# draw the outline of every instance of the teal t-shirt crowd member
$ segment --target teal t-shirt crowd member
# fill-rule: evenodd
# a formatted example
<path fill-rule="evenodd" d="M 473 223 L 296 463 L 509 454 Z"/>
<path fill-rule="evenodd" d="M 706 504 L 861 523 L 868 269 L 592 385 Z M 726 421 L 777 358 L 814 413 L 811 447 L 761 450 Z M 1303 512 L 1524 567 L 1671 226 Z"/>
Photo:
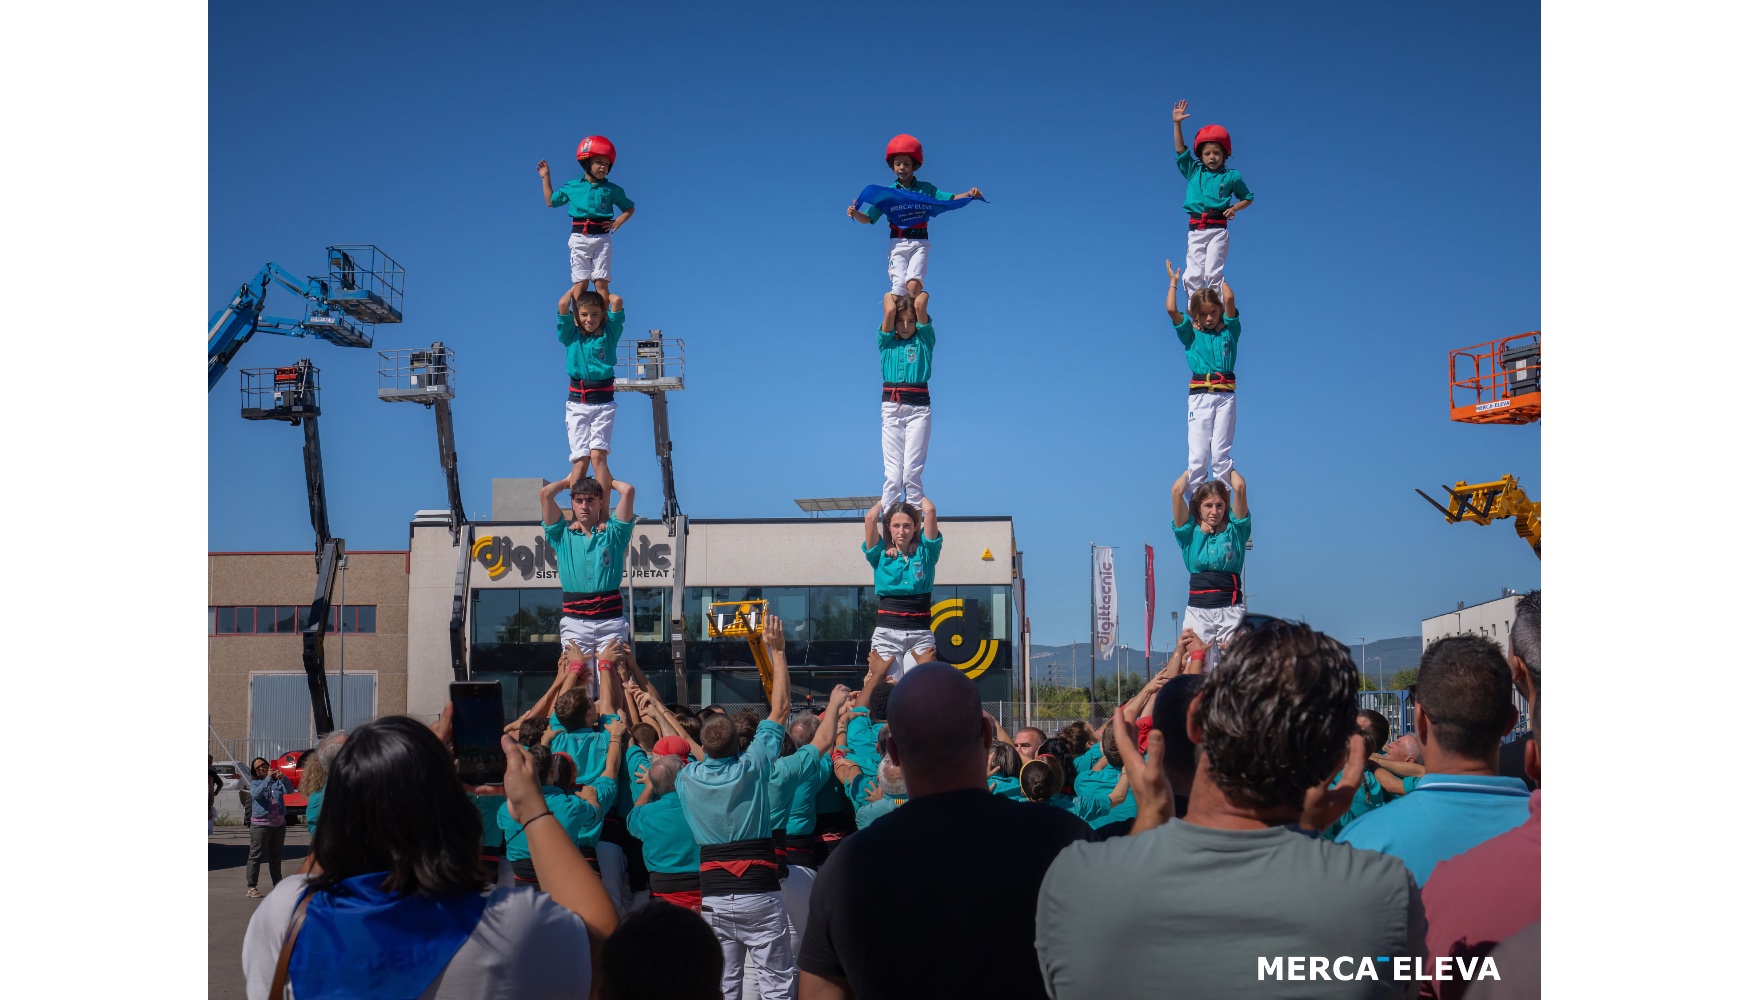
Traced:
<path fill-rule="evenodd" d="M 543 533 L 555 556 L 562 594 L 561 643 L 575 645 L 591 660 L 600 656 L 615 639 L 630 644 L 630 633 L 620 586 L 624 570 L 626 552 L 633 529 L 633 487 L 619 481 L 609 481 L 620 494 L 619 503 L 610 515 L 607 509 L 608 485 L 594 479 L 581 479 L 570 485 L 573 517 L 570 525 L 565 522 L 555 500 L 557 492 L 568 488 L 566 480 L 542 487 Z M 598 670 L 588 669 L 588 691 L 592 698 L 599 694 Z M 605 464 L 597 467 L 606 479 Z"/>

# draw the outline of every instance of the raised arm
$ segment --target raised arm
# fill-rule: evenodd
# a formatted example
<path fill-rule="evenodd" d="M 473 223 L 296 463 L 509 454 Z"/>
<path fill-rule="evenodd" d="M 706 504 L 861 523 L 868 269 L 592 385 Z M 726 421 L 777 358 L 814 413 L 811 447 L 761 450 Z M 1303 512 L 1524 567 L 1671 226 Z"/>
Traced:
<path fill-rule="evenodd" d="M 867 706 L 873 693 L 884 680 L 887 673 L 893 662 L 885 659 L 875 650 L 871 649 L 868 659 L 869 668 L 865 676 L 863 685 L 860 691 L 858 705 Z"/>
<path fill-rule="evenodd" d="M 856 205 L 853 204 L 848 207 L 847 212 L 848 217 L 855 221 L 865 224 L 872 224 L 874 219 L 858 210 Z"/>
<path fill-rule="evenodd" d="M 881 503 L 878 499 L 865 515 L 865 548 L 873 548 L 882 542 L 879 519 L 881 511 Z"/>
<path fill-rule="evenodd" d="M 1183 321 L 1183 315 L 1176 305 L 1176 294 L 1180 281 L 1181 272 L 1175 270 L 1171 261 L 1165 261 L 1170 283 L 1166 298 L 1165 307 L 1172 322 L 1176 325 Z"/>
<path fill-rule="evenodd" d="M 828 704 L 821 718 L 821 723 L 817 728 L 812 743 L 821 754 L 826 754 L 834 743 L 834 738 L 837 731 L 837 719 L 850 691 L 845 685 L 835 685 L 830 695 Z"/>
<path fill-rule="evenodd" d="M 953 195 L 950 200 L 959 200 L 982 197 L 981 189 L 975 186 L 967 191 L 959 194 Z"/>
<path fill-rule="evenodd" d="M 1190 514 L 1185 495 L 1189 480 L 1189 471 L 1181 473 L 1172 486 L 1172 500 L 1174 523 L 1175 527 L 1184 525 L 1190 522 Z"/>
<path fill-rule="evenodd" d="M 566 476 L 557 481 L 549 483 L 541 489 L 540 496 L 543 524 L 558 524 L 562 519 L 562 515 L 555 498 L 560 491 L 567 489 L 571 474 L 568 470 Z"/>
<path fill-rule="evenodd" d="M 543 159 L 537 164 L 537 170 L 541 178 L 544 204 L 551 207 L 554 192 L 551 184 L 549 164 Z"/>
<path fill-rule="evenodd" d="M 620 492 L 620 498 L 614 513 L 614 517 L 622 522 L 631 523 L 635 520 L 634 503 L 635 488 L 629 484 L 614 479 L 611 484 L 612 488 Z M 606 479 L 606 463 L 596 463 L 602 474 Z M 604 488 L 604 496 L 608 495 Z"/>
<path fill-rule="evenodd" d="M 606 724 L 606 730 L 609 735 L 608 750 L 602 775 L 617 780 L 624 754 L 625 744 L 629 727 L 623 719 L 617 719 Z M 587 784 L 593 778 L 580 777 L 580 783 Z"/>
<path fill-rule="evenodd" d="M 987 711 L 983 713 L 986 719 L 990 721 L 997 742 L 1013 745 L 1013 740 L 1011 735 L 1006 731 L 998 720 L 990 713 Z"/>
<path fill-rule="evenodd" d="M 533 760 L 528 752 L 507 735 L 500 738 L 507 762 L 504 788 L 512 820 L 525 824 L 522 830 L 543 889 L 557 903 L 581 917 L 588 932 L 592 955 L 592 968 L 598 968 L 601 943 L 618 927 L 618 918 L 613 903 L 601 881 L 586 862 L 576 846 L 544 801 L 534 774 Z"/>
<path fill-rule="evenodd" d="M 913 300 L 915 317 L 918 324 L 925 325 L 931 322 L 928 312 L 928 306 L 930 293 L 922 290 Z"/>
<path fill-rule="evenodd" d="M 612 663 L 617 651 L 624 644 L 618 639 L 614 639 L 610 645 L 608 650 L 598 658 L 596 663 L 589 666 L 595 670 L 598 683 L 598 692 L 595 705 L 598 718 L 612 714 L 619 715 L 624 699 L 619 683 L 618 675 L 613 669 L 601 670 L 600 666 L 603 661 Z"/>
<path fill-rule="evenodd" d="M 919 509 L 923 516 L 923 524 L 922 537 L 934 541 L 940 537 L 937 519 L 937 511 L 933 501 L 924 496 L 919 501 Z"/>
<path fill-rule="evenodd" d="M 787 722 L 791 700 L 791 685 L 786 655 L 782 621 L 776 616 L 771 614 L 768 609 L 762 637 L 772 668 L 772 686 L 770 694 L 770 709 L 769 720 L 783 726 Z"/>
<path fill-rule="evenodd" d="M 1179 100 L 1173 108 L 1173 128 L 1176 153 L 1183 153 L 1188 149 L 1183 134 L 1183 124 L 1189 117 L 1187 100 Z"/>
<path fill-rule="evenodd" d="M 1239 315 L 1234 291 L 1231 285 L 1224 280 L 1222 284 L 1222 298 L 1224 306 L 1224 315 L 1229 318 L 1238 318 Z"/>
<path fill-rule="evenodd" d="M 1249 517 L 1246 482 L 1243 476 L 1235 470 L 1230 470 L 1233 497 L 1232 506 L 1234 515 L 1238 517 Z"/>
<path fill-rule="evenodd" d="M 896 331 L 897 315 L 897 296 L 892 293 L 885 293 L 883 301 L 883 318 L 881 332 L 886 333 L 892 333 Z"/>

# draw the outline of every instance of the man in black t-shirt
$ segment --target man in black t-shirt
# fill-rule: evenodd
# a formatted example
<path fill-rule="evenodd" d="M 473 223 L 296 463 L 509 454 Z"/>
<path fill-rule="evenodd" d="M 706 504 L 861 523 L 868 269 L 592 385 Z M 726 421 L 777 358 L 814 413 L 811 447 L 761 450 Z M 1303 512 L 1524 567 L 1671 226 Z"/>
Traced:
<path fill-rule="evenodd" d="M 1093 838 L 1089 826 L 1070 812 L 1035 803 L 1018 803 L 990 794 L 986 781 L 986 758 L 995 737 L 972 682 L 948 664 L 930 663 L 909 670 L 893 690 L 888 708 L 889 754 L 904 769 L 911 796 L 907 804 L 842 842 L 819 874 L 812 894 L 808 923 L 799 960 L 802 1000 L 827 1000 L 854 995 L 861 1000 L 924 996 L 1001 996 L 1008 1000 L 1047 996 L 1032 941 L 1038 892 L 1046 870 L 1064 845 Z"/>

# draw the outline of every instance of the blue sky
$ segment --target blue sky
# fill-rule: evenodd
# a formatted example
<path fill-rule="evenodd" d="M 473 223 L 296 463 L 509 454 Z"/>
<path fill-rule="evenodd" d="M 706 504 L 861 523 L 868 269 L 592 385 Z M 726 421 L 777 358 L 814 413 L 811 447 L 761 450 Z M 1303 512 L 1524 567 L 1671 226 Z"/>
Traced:
<path fill-rule="evenodd" d="M 1447 526 L 1412 490 L 1515 473 L 1540 498 L 1540 428 L 1459 426 L 1446 419 L 1446 351 L 1540 326 L 1538 10 L 1534 5 L 1259 4 L 1234 28 L 1188 6 L 937 3 L 917 18 L 872 17 L 868 6 L 817 2 L 731 7 L 686 3 L 567 15 L 554 7 L 304 4 L 295 18 L 262 7 L 215 12 L 210 25 L 209 310 L 267 261 L 314 273 L 327 243 L 376 242 L 408 268 L 405 325 L 378 329 L 380 349 L 446 342 L 459 353 L 458 449 L 469 513 L 488 512 L 492 477 L 564 474 L 563 354 L 552 333 L 553 304 L 567 284 L 564 212 L 542 208 L 536 160 L 568 179 L 580 137 L 605 133 L 620 149 L 614 176 L 640 208 L 615 241 L 615 290 L 628 298 L 628 332 L 657 327 L 688 342 L 688 388 L 670 400 L 679 500 L 692 517 L 792 516 L 796 497 L 877 494 L 881 478 L 874 332 L 885 285 L 883 231 L 844 219 L 844 207 L 863 185 L 889 178 L 880 151 L 896 131 L 922 138 L 927 181 L 990 196 L 935 225 L 929 281 L 937 324 L 935 429 L 925 483 L 943 514 L 1012 514 L 1026 561 L 1035 642 L 1086 639 L 1089 542 L 1118 546 L 1124 642 L 1141 646 L 1143 542 L 1157 546 L 1158 646 L 1184 596 L 1167 491 L 1184 464 L 1183 359 L 1163 311 L 1165 257 L 1184 262 L 1183 182 L 1172 166 L 1171 103 L 1189 99 L 1192 126 L 1224 123 L 1258 203 L 1235 223 L 1227 269 L 1244 317 L 1235 461 L 1250 480 L 1257 546 L 1246 568 L 1253 609 L 1304 619 L 1345 640 L 1415 634 L 1423 617 L 1540 582 L 1540 564 L 1509 526 Z M 354 549 L 404 547 L 412 511 L 445 505 L 430 414 L 374 399 L 376 353 L 260 335 L 239 353 L 232 371 L 312 357 L 324 372 L 323 439 L 332 527 Z M 311 544 L 296 430 L 239 420 L 233 373 L 209 396 L 209 548 L 293 551 Z M 622 399 L 614 471 L 640 487 L 640 514 L 661 511 L 648 403 Z M 880 50 L 881 24 L 908 25 L 900 52 Z"/>

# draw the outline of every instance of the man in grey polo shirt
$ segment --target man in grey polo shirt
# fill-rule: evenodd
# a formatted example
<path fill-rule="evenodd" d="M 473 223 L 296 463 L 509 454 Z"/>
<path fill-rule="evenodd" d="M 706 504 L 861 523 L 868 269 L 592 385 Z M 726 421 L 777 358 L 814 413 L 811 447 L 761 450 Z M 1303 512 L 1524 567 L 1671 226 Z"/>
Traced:
<path fill-rule="evenodd" d="M 1426 927 L 1414 882 L 1401 860 L 1327 842 L 1297 827 L 1310 790 L 1323 787 L 1341 766 L 1355 724 L 1357 673 L 1344 646 L 1303 625 L 1277 620 L 1240 635 L 1192 702 L 1186 729 L 1201 750 L 1185 816 L 1128 837 L 1065 847 L 1046 875 L 1039 894 L 1035 946 L 1049 995 L 1058 999 L 1180 996 L 1403 996 L 1417 984 L 1394 981 L 1390 959 L 1421 956 Z M 1335 966 L 1331 978 L 1278 982 L 1272 974 L 1259 981 L 1265 962 L 1295 957 L 1331 959 Z M 1139 790 L 1139 829 L 1154 818 L 1145 818 Z"/>

